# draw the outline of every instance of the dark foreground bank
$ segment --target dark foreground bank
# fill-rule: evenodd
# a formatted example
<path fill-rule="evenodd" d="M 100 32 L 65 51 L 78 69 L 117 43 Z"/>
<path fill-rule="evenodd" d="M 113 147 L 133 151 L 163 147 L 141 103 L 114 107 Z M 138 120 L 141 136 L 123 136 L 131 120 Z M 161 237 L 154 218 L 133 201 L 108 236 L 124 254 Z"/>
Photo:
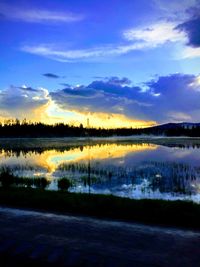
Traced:
<path fill-rule="evenodd" d="M 136 200 L 112 196 L 98 195 L 94 195 L 71 193 L 52 191 L 46 191 L 41 189 L 23 188 L 18 188 L 13 187 L 6 189 L 0 187 L 0 205 L 3 205 L 15 207 L 29 208 L 33 209 L 63 213 L 79 214 L 83 215 L 94 216 L 100 218 L 106 218 L 130 221 L 135 221 L 145 223 L 191 228 L 200 229 L 200 205 L 192 202 L 182 201 L 148 200 L 150 199 L 140 200 Z"/>

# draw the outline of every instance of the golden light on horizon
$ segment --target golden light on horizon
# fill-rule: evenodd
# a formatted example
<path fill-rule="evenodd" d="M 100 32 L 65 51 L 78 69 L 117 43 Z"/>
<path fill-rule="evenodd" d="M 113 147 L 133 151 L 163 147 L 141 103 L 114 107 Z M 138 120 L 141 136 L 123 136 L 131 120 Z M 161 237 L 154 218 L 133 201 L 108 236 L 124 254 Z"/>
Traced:
<path fill-rule="evenodd" d="M 6 113 L 0 117 L 0 122 L 11 119 L 15 120 L 16 118 L 22 120 L 26 118 L 27 121 L 36 122 L 40 122 L 48 124 L 63 123 L 71 125 L 78 126 L 81 124 L 85 127 L 87 127 L 87 119 L 89 118 L 90 123 L 90 127 L 99 128 L 132 128 L 143 128 L 152 126 L 157 124 L 155 121 L 149 121 L 133 119 L 128 117 L 123 114 L 119 113 L 93 112 L 80 112 L 76 110 L 69 110 L 63 109 L 57 105 L 54 101 L 49 98 L 47 103 L 38 107 L 34 109 L 28 110 L 18 110 L 14 115 L 11 113 Z"/>
<path fill-rule="evenodd" d="M 155 121 L 147 121 L 132 119 L 127 117 L 123 114 L 117 113 L 89 112 L 85 112 L 81 113 L 75 110 L 66 110 L 62 109 L 51 100 L 48 105 L 48 106 L 45 111 L 45 122 L 48 123 L 55 123 L 62 122 L 75 125 L 76 126 L 80 126 L 78 125 L 83 124 L 83 126 L 87 127 L 87 119 L 89 118 L 90 122 L 90 126 L 93 127 L 100 128 L 98 127 L 107 128 L 118 128 L 122 127 L 127 128 L 133 127 L 134 128 L 141 128 L 148 127 L 153 125 L 157 125 Z"/>

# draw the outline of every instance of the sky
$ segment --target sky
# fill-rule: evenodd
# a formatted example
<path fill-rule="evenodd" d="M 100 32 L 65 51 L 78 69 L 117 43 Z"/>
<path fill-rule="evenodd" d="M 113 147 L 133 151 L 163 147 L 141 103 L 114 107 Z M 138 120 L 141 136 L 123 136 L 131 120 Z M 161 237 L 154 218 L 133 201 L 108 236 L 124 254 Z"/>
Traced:
<path fill-rule="evenodd" d="M 92 127 L 104 127 L 108 128 L 123 127 L 143 127 L 170 122 L 200 122 L 200 0 L 175 0 L 171 1 L 163 0 L 66 0 L 28 0 L 0 0 L 0 121 L 17 118 L 48 123 L 57 123 L 62 122 L 77 125 L 81 123 L 86 127 L 88 118 Z"/>

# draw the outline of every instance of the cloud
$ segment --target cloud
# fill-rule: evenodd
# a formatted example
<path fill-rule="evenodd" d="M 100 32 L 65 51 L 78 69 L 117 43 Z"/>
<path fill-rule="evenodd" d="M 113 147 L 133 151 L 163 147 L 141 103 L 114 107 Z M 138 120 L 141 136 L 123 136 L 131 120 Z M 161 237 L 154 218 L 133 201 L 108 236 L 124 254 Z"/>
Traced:
<path fill-rule="evenodd" d="M 157 79 L 157 81 L 154 80 L 148 83 L 147 84 L 150 91 L 156 94 L 159 94 L 159 97 L 154 99 L 153 103 L 153 108 L 151 112 L 151 116 L 157 117 L 158 121 L 182 121 L 186 118 L 191 121 L 200 121 L 200 115 L 195 115 L 193 114 L 200 110 L 200 89 L 199 76 L 182 74 L 173 74 L 168 76 L 162 76 Z"/>
<path fill-rule="evenodd" d="M 191 9 L 188 10 L 188 14 L 190 14 L 190 18 L 188 19 L 184 22 L 177 25 L 176 28 L 180 32 L 185 33 L 186 37 L 182 51 L 180 53 L 180 57 L 184 59 L 191 58 L 195 58 L 200 57 L 200 17 L 199 15 L 200 7 L 197 6 L 196 9 L 191 8 Z"/>
<path fill-rule="evenodd" d="M 14 88 L 17 88 L 22 90 L 26 92 L 34 92 L 38 93 L 40 90 L 30 87 L 28 87 L 25 85 L 19 87 L 11 86 L 11 88 L 13 88 L 15 90 Z"/>
<path fill-rule="evenodd" d="M 182 32 L 184 32 L 186 33 L 188 38 L 188 42 L 187 45 L 188 45 L 195 48 L 200 47 L 200 16 L 198 16 L 194 18 L 187 21 L 183 23 L 178 25 L 176 28 Z"/>
<path fill-rule="evenodd" d="M 191 58 L 195 58 L 200 57 L 200 48 L 186 47 L 180 52 L 179 57 L 183 59 Z"/>
<path fill-rule="evenodd" d="M 162 15 L 168 18 L 168 19 L 175 20 L 179 19 L 182 20 L 186 18 L 187 18 L 187 10 L 188 10 L 193 7 L 196 7 L 198 0 L 181 0 L 183 1 L 177 0 L 170 1 L 162 0 L 153 0 L 155 7 L 157 7 L 159 11 L 159 15 L 162 16 Z"/>
<path fill-rule="evenodd" d="M 21 47 L 21 51 L 41 56 L 45 57 L 61 62 L 67 62 L 86 61 L 88 60 L 93 61 L 100 58 L 111 57 L 119 55 L 125 54 L 131 51 L 143 49 L 147 47 L 145 43 L 134 43 L 136 44 L 112 45 L 108 45 L 104 46 L 85 49 L 77 49 L 71 50 L 67 49 L 65 50 L 61 49 L 54 44 L 50 45 L 51 44 L 43 44 L 34 46 L 30 45 L 25 45 Z"/>
<path fill-rule="evenodd" d="M 126 77 L 121 78 L 114 76 L 110 77 L 106 77 L 105 80 L 107 80 L 108 83 L 115 85 L 120 85 L 122 86 L 131 84 L 131 80 Z"/>
<path fill-rule="evenodd" d="M 94 76 L 93 78 L 96 80 L 98 80 L 106 82 L 110 84 L 117 85 L 128 85 L 132 83 L 130 79 L 126 77 L 118 78 L 120 77 L 114 76 L 107 77 L 99 76 Z"/>
<path fill-rule="evenodd" d="M 171 121 L 196 121 L 200 120 L 200 77 L 198 76 L 182 74 L 174 74 L 167 76 L 162 76 L 157 79 L 146 83 L 146 91 L 144 91 L 142 87 L 126 86 L 119 84 L 113 84 L 108 81 L 95 81 L 87 86 L 81 86 L 72 88 L 68 88 L 50 93 L 52 99 L 60 108 L 68 110 L 73 110 L 84 113 L 101 112 L 116 114 L 122 114 L 127 117 L 140 120 L 147 120 L 156 121 L 160 123 Z"/>
<path fill-rule="evenodd" d="M 70 12 L 52 11 L 44 9 L 30 8 L 32 9 L 25 9 L 21 7 L 18 7 L 5 4 L 0 4 L 0 13 L 2 18 L 11 20 L 22 21 L 29 23 L 40 23 L 49 24 L 53 23 L 56 24 L 65 23 L 69 23 L 79 21 L 83 19 L 83 15 L 75 14 Z"/>
<path fill-rule="evenodd" d="M 104 97 L 102 92 L 98 92 L 98 90 L 94 90 L 88 86 L 82 86 L 71 88 L 66 88 L 60 91 L 56 91 L 50 94 L 47 89 L 39 88 L 34 88 L 23 85 L 21 86 L 11 86 L 5 90 L 0 90 L 0 117 L 1 121 L 5 119 L 17 118 L 22 119 L 26 118 L 26 119 L 34 121 L 42 121 L 48 123 L 54 123 L 63 122 L 78 125 L 81 123 L 85 124 L 88 116 L 91 118 L 91 125 L 98 127 L 124 127 L 152 125 L 153 122 L 147 122 L 126 117 L 120 109 L 115 108 L 113 109 L 114 113 L 109 112 L 106 104 L 104 105 L 105 109 L 99 108 L 95 109 L 93 101 L 101 99 L 101 103 L 103 104 L 104 100 L 102 96 Z M 65 103 L 66 99 L 69 99 L 69 103 Z M 80 103 L 75 102 L 80 100 Z M 71 100 L 71 106 L 69 105 Z M 93 109 L 93 112 L 89 111 Z M 112 100 L 110 102 L 112 105 Z"/>
<path fill-rule="evenodd" d="M 58 61 L 62 62 L 91 61 L 98 60 L 101 58 L 113 57 L 118 56 L 132 52 L 132 51 L 154 49 L 159 46 L 163 45 L 167 43 L 178 43 L 176 42 L 185 43 L 186 41 L 186 34 L 178 29 L 176 29 L 177 24 L 171 22 L 163 21 L 158 23 L 138 28 L 132 28 L 124 31 L 122 35 L 123 39 L 123 42 L 114 44 L 110 44 L 103 46 L 99 46 L 86 49 L 61 49 L 54 44 L 25 45 L 20 48 L 22 51 L 33 54 L 49 58 Z"/>
<path fill-rule="evenodd" d="M 48 78 L 52 78 L 57 79 L 61 77 L 57 75 L 52 73 L 44 73 L 46 74 L 41 74 L 44 76 Z"/>
<path fill-rule="evenodd" d="M 122 55 L 129 53 L 133 51 L 145 50 L 152 49 L 165 42 L 160 43 L 159 41 L 154 42 L 149 42 L 141 40 L 141 41 L 137 42 L 121 44 L 112 44 L 104 46 L 85 49 L 77 49 L 72 50 L 66 49 L 67 50 L 61 49 L 54 44 L 25 45 L 20 48 L 21 51 L 36 55 L 42 56 L 48 58 L 61 62 L 66 62 L 89 61 L 93 61 L 98 60 L 104 58 L 114 57 Z M 184 34 L 179 33 L 180 36 Z"/>
<path fill-rule="evenodd" d="M 47 90 L 42 88 L 36 89 L 23 85 L 22 87 L 11 86 L 5 90 L 0 91 L 0 113 L 4 114 L 5 117 L 22 118 L 27 117 L 28 119 L 34 117 L 36 111 L 42 109 L 40 108 L 45 108 L 49 101 L 49 94 Z M 40 113 L 37 114 L 39 120 L 40 116 Z"/>
<path fill-rule="evenodd" d="M 124 38 L 130 41 L 134 41 L 143 42 L 149 47 L 155 47 L 159 45 L 165 44 L 167 42 L 177 42 L 185 40 L 185 35 L 184 33 L 180 33 L 175 27 L 176 24 L 175 24 L 171 22 L 160 22 L 147 26 L 149 27 L 143 27 L 135 29 L 135 28 L 124 31 L 123 36 L 124 34 Z"/>
<path fill-rule="evenodd" d="M 38 44 L 33 45 L 27 44 L 20 47 L 21 51 L 28 53 L 45 57 L 61 62 L 95 61 L 98 61 L 107 58 L 115 57 L 127 54 L 136 51 L 144 51 L 157 48 L 158 47 L 169 44 L 174 44 L 175 50 L 177 43 L 182 50 L 178 52 L 178 56 L 176 58 L 181 59 L 186 57 L 185 54 L 189 57 L 196 57 L 199 55 L 199 51 L 190 49 L 190 51 L 184 51 L 188 48 L 185 45 L 188 39 L 191 44 L 196 47 L 199 42 L 199 17 L 196 15 L 195 19 L 191 19 L 191 13 L 194 14 L 193 8 L 197 2 L 196 0 L 183 0 L 180 5 L 180 1 L 175 1 L 166 4 L 165 0 L 154 0 L 153 4 L 165 15 L 155 18 L 154 22 L 147 23 L 139 26 L 126 29 L 121 32 L 121 41 L 114 43 L 110 43 L 103 45 L 96 45 L 92 47 L 76 49 L 70 48 L 61 48 L 56 43 Z"/>
<path fill-rule="evenodd" d="M 168 3 L 163 0 L 153 0 L 154 6 L 165 15 L 155 16 L 154 21 L 138 27 L 131 27 L 122 31 L 121 38 L 119 42 L 102 45 L 96 45 L 86 48 L 73 49 L 68 46 L 61 48 L 57 43 L 40 43 L 34 44 L 28 43 L 20 47 L 21 51 L 32 54 L 52 59 L 61 62 L 95 61 L 127 54 L 138 50 L 142 51 L 156 48 L 169 43 L 178 43 L 182 44 L 180 55 L 183 59 L 184 49 L 185 49 L 184 45 L 187 41 L 187 36 L 190 35 L 190 43 L 194 45 L 199 42 L 190 31 L 192 22 L 198 28 L 199 19 L 188 21 L 189 15 L 188 9 L 192 9 L 198 1 L 194 0 L 175 1 Z M 0 15 L 7 19 L 17 20 L 34 23 L 56 23 L 54 24 L 79 21 L 85 18 L 83 15 L 61 11 L 57 11 L 18 7 L 4 4 L 0 4 Z M 187 51 L 187 57 L 194 57 L 199 54 L 199 51 Z M 173 13 L 172 17 L 169 15 Z"/>
<path fill-rule="evenodd" d="M 129 78 L 120 78 L 115 76 L 101 80 L 96 80 L 88 85 L 73 86 L 68 86 L 61 90 L 56 90 L 52 92 L 42 88 L 35 88 L 24 86 L 17 87 L 13 86 L 0 92 L 0 117 L 13 117 L 35 119 L 47 118 L 44 114 L 48 114 L 48 121 L 55 120 L 55 116 L 64 120 L 68 119 L 76 121 L 82 121 L 90 115 L 96 122 L 95 126 L 98 126 L 97 121 L 100 122 L 98 115 L 102 118 L 106 118 L 107 124 L 112 124 L 111 118 L 118 120 L 117 125 L 120 125 L 120 118 L 126 119 L 130 126 L 132 121 L 145 122 L 157 121 L 157 123 L 191 121 L 200 121 L 200 76 L 177 73 L 166 76 L 161 76 L 145 83 L 145 89 L 141 86 L 133 86 L 125 83 L 129 82 Z"/>
<path fill-rule="evenodd" d="M 149 104 L 143 101 L 141 90 L 141 88 L 137 87 L 130 87 L 123 84 L 128 80 L 124 78 L 121 78 L 113 77 L 107 81 L 95 81 L 87 86 L 81 86 L 66 88 L 62 90 L 50 93 L 52 100 L 56 102 L 61 108 L 74 110 L 85 113 L 90 112 L 97 112 L 118 113 L 123 114 L 126 106 L 132 105 L 132 109 L 136 110 L 144 106 L 148 106 Z"/>

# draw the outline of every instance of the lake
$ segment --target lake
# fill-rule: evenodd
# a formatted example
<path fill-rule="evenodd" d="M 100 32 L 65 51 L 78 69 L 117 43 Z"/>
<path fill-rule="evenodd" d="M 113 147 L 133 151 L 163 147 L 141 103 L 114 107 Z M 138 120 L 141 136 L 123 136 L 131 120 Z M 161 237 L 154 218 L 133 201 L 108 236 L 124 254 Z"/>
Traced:
<path fill-rule="evenodd" d="M 68 191 L 75 192 L 89 192 L 99 194 L 111 194 L 119 196 L 140 199 L 142 198 L 179 200 L 190 200 L 200 203 L 200 139 L 186 138 L 166 138 L 128 137 L 126 138 L 96 138 L 90 140 L 78 138 L 60 138 L 10 139 L 0 139 L 0 167 L 9 167 L 15 175 L 26 177 L 46 177 L 50 182 L 48 189 L 57 190 L 56 180 L 62 177 L 70 178 L 72 185 Z"/>

